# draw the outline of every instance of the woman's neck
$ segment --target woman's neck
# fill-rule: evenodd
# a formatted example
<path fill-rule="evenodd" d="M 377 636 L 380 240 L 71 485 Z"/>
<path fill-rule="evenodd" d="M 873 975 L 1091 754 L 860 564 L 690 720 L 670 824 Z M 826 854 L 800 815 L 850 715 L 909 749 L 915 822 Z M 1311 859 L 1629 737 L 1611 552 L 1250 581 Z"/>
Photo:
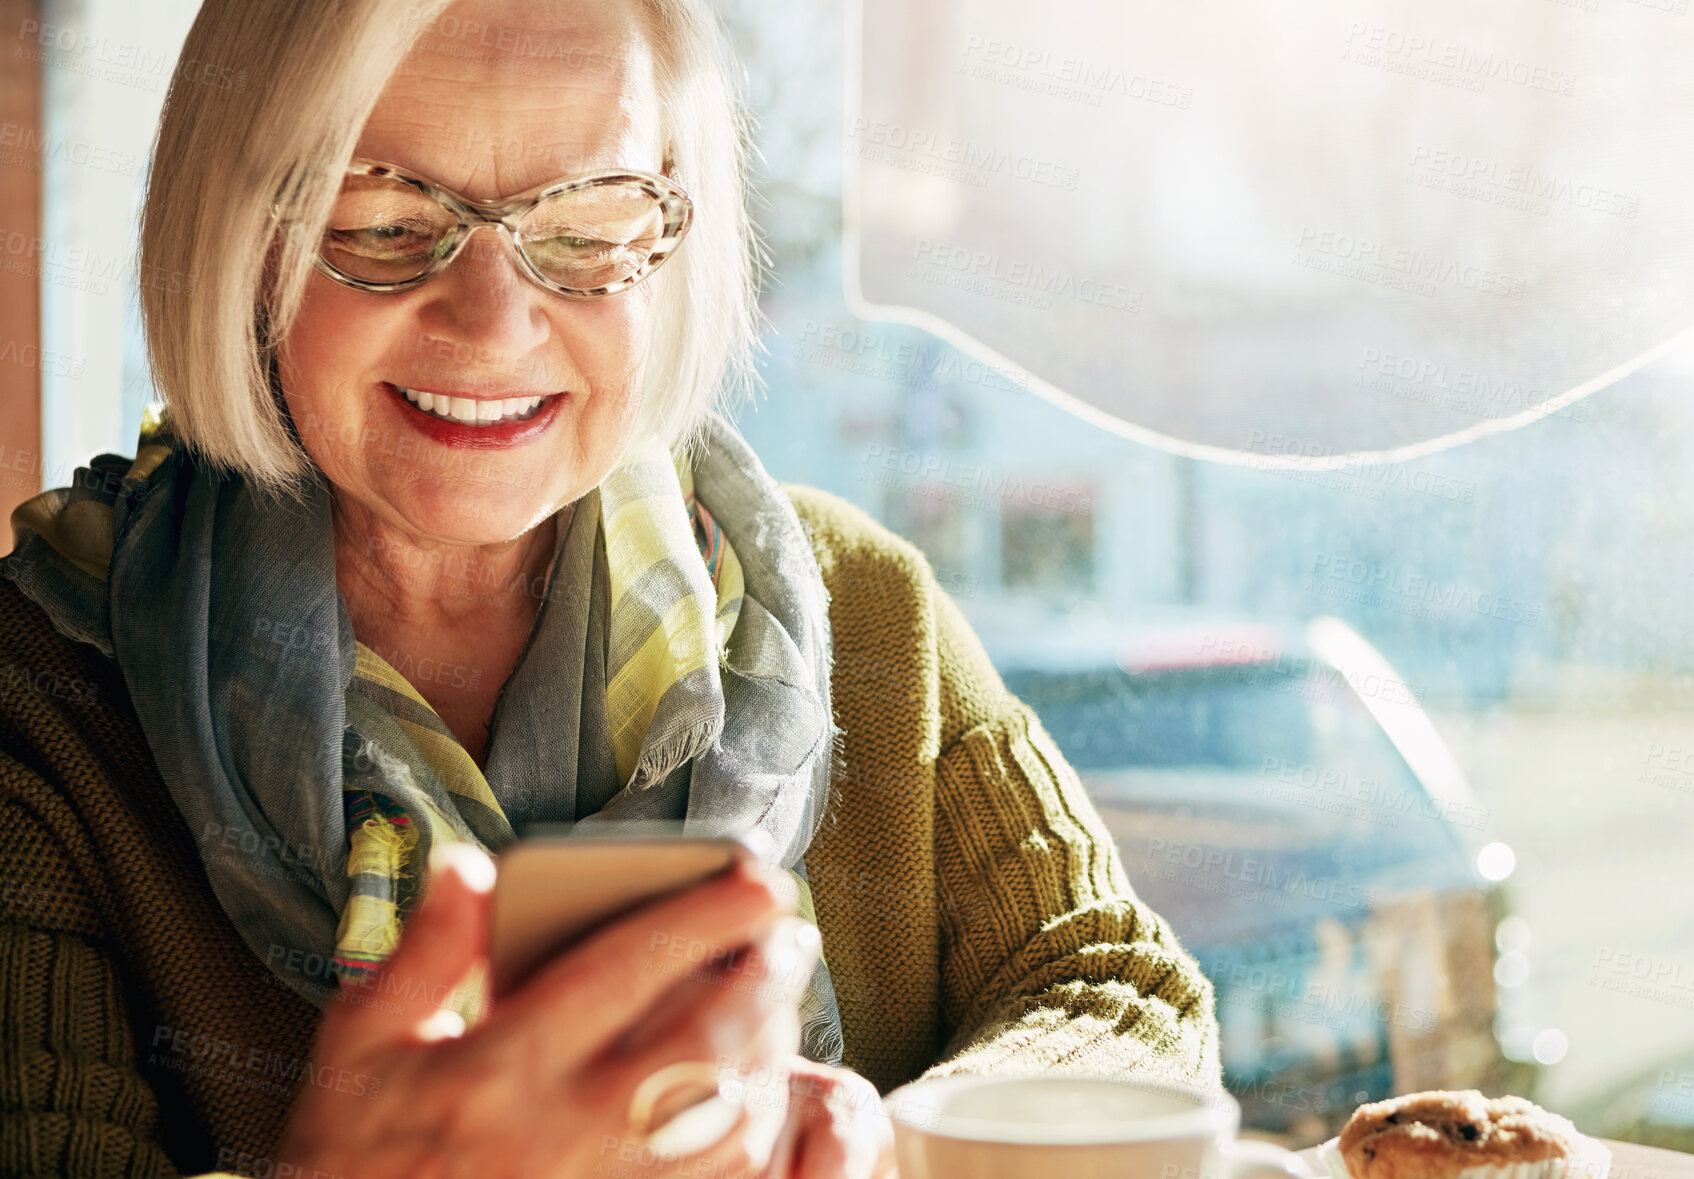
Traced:
<path fill-rule="evenodd" d="M 556 547 L 557 515 L 512 541 L 481 546 L 441 542 L 394 527 L 358 506 L 337 503 L 333 511 L 337 581 L 358 639 L 392 665 L 426 699 L 481 765 L 484 761 L 493 703 L 520 656 L 544 593 Z"/>
<path fill-rule="evenodd" d="M 477 627 L 492 618 L 532 618 L 539 604 L 555 549 L 554 516 L 511 541 L 482 545 L 438 541 L 394 526 L 357 505 L 345 505 L 338 500 L 333 510 L 337 582 L 357 626 L 361 613 L 385 626 L 415 632 L 421 640 L 433 633 Z"/>

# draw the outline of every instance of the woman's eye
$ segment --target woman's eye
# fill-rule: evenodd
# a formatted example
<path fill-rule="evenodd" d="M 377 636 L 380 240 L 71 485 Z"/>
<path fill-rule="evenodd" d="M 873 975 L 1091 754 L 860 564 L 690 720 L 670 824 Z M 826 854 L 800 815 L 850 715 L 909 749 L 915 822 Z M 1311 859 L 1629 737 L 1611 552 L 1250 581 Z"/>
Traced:
<path fill-rule="evenodd" d="M 434 243 L 436 235 L 419 231 L 412 227 L 401 224 L 384 224 L 375 226 L 329 230 L 330 239 L 341 248 L 361 253 L 391 255 L 403 253 L 427 252 Z"/>
<path fill-rule="evenodd" d="M 560 235 L 544 240 L 542 246 L 571 251 L 577 253 L 609 249 L 611 244 L 598 239 L 579 235 Z"/>

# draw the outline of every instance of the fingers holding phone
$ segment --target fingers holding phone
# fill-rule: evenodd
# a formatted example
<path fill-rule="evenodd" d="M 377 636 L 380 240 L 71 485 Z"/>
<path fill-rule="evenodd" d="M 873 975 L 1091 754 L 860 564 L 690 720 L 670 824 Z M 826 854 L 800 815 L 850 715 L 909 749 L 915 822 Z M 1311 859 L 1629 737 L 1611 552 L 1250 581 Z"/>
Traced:
<path fill-rule="evenodd" d="M 430 1166 L 494 1176 L 580 1175 L 614 1159 L 631 1174 L 675 1174 L 675 1154 L 661 1159 L 645 1131 L 654 1130 L 699 1165 L 760 1173 L 784 1121 L 785 1096 L 735 1082 L 724 1061 L 770 1063 L 772 1074 L 799 1044 L 796 1008 L 817 951 L 793 931 L 794 892 L 747 857 L 731 857 L 728 868 L 626 911 L 582 936 L 494 1002 L 469 1030 L 434 1028 L 435 1013 L 409 1002 L 400 1011 L 332 1002 L 315 1051 L 318 1065 L 378 1078 L 358 1099 L 330 1090 L 308 1089 L 292 1114 L 279 1159 L 324 1171 L 383 1179 Z M 450 867 L 411 919 L 379 993 L 424 996 L 449 992 L 501 947 L 487 933 L 499 925 L 482 864 Z M 631 1105 L 644 1081 L 672 1065 L 685 1065 L 693 1084 L 675 1084 L 677 1069 L 647 1087 L 649 1125 L 631 1125 Z M 740 1098 L 736 1102 L 700 1103 L 715 1090 Z M 671 950 L 687 946 L 680 971 Z"/>
<path fill-rule="evenodd" d="M 509 853 L 496 897 L 492 944 L 495 977 L 519 978 L 542 947 L 577 939 L 510 996 L 513 1002 L 541 1001 L 556 986 L 586 997 L 599 989 L 587 980 L 617 969 L 598 1005 L 595 1036 L 604 1041 L 596 1062 L 609 1094 L 629 1093 L 644 1125 L 663 1126 L 675 1105 L 678 1122 L 662 1135 L 703 1146 L 714 1137 L 711 1106 L 723 1107 L 727 1091 L 745 1108 L 740 1125 L 717 1125 L 714 1131 L 762 1168 L 781 1129 L 787 1106 L 786 1064 L 799 1050 L 798 1008 L 821 952 L 816 927 L 791 915 L 798 903 L 792 875 L 758 864 L 758 847 L 734 840 L 586 841 L 566 839 L 532 843 L 523 859 Z M 649 1091 L 656 1082 L 685 1077 L 688 1083 L 658 1097 Z M 631 897 L 658 897 L 630 912 Z M 627 916 L 608 921 L 599 915 L 614 908 Z"/>
<path fill-rule="evenodd" d="M 644 1089 L 661 1084 L 662 1094 L 646 1093 L 653 1110 L 640 1109 L 632 1130 L 659 1152 L 700 1153 L 723 1165 L 726 1173 L 763 1173 L 789 1117 L 789 1063 L 796 1059 L 800 1042 L 799 1002 L 818 956 L 815 927 L 794 917 L 784 917 L 760 932 L 748 948 L 729 961 L 694 970 L 656 1004 L 647 1017 L 612 1046 L 600 1067 L 611 1091 L 633 1093 L 632 1105 L 642 1106 Z"/>
<path fill-rule="evenodd" d="M 762 1169 L 783 1123 L 787 1105 L 786 1064 L 799 1049 L 798 1002 L 809 985 L 820 950 L 816 927 L 791 915 L 798 904 L 794 879 L 786 871 L 760 866 L 744 847 L 694 847 L 672 844 L 650 850 L 649 873 L 626 873 L 617 861 L 635 848 L 538 846 L 525 871 L 502 878 L 508 895 L 507 920 L 495 919 L 494 954 L 521 963 L 523 942 L 538 943 L 543 927 L 578 929 L 589 923 L 579 893 L 565 894 L 563 881 L 582 881 L 590 864 L 600 868 L 596 905 L 607 906 L 636 887 L 651 890 L 683 873 L 709 870 L 713 854 L 730 865 L 704 881 L 675 890 L 599 927 L 548 963 L 506 999 L 505 1004 L 551 1003 L 556 990 L 565 1004 L 591 1001 L 595 1065 L 607 1092 L 649 1104 L 640 1120 L 659 1128 L 677 1111 L 691 1111 L 660 1137 L 703 1145 L 721 1134 L 739 1168 L 750 1159 Z M 710 1117 L 691 1107 L 722 1092 L 746 1109 L 743 1123 L 709 1132 Z M 647 1091 L 668 1078 L 674 1081 L 662 1095 Z M 550 907 L 554 914 L 540 923 L 533 916 Z"/>

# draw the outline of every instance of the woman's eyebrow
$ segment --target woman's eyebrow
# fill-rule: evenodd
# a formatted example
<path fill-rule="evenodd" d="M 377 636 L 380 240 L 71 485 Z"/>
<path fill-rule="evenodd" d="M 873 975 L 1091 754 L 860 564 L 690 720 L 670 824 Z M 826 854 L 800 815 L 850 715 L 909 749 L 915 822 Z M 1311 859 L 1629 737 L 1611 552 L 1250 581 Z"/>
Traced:
<path fill-rule="evenodd" d="M 656 161 L 631 162 L 638 153 L 626 149 L 627 140 L 621 138 L 613 143 L 600 145 L 589 151 L 557 151 L 538 154 L 535 160 L 507 160 L 511 167 L 502 173 L 500 159 L 491 160 L 491 169 L 480 165 L 472 171 L 470 183 L 463 187 L 425 169 L 408 169 L 473 199 L 487 201 L 505 200 L 557 180 L 591 172 L 615 169 L 630 169 L 638 171 L 658 171 L 661 165 Z M 492 170 L 492 181 L 484 182 Z"/>

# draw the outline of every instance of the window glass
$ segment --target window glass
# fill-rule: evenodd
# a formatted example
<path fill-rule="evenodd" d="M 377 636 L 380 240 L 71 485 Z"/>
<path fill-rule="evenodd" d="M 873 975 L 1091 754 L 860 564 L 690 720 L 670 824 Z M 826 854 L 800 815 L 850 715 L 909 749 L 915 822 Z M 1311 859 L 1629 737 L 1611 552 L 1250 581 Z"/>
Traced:
<path fill-rule="evenodd" d="M 43 433 L 39 474 L 44 487 L 69 485 L 74 469 L 101 452 L 132 453 L 144 406 L 156 395 L 148 371 L 138 309 L 141 281 L 184 288 L 190 276 L 141 273 L 137 259 L 140 210 L 153 136 L 168 85 L 198 4 L 188 0 L 48 0 L 10 33 L 9 68 L 30 63 L 41 70 L 44 102 L 41 134 L 42 222 L 35 264 L 41 285 L 43 351 L 66 360 L 42 369 Z M 233 89 L 249 80 L 233 69 L 201 71 L 199 84 Z"/>
<path fill-rule="evenodd" d="M 1091 794 L 1137 892 L 1169 919 L 1217 985 L 1227 1078 L 1252 1126 L 1312 1144 L 1362 1100 L 1409 1089 L 1474 1086 L 1537 1098 L 1596 1133 L 1694 1150 L 1694 908 L 1680 835 L 1694 818 L 1694 619 L 1680 608 L 1694 582 L 1693 348 L 1640 349 L 1684 329 L 1686 234 L 1572 203 L 1543 211 L 1494 201 L 1508 177 L 1473 176 L 1461 190 L 1373 170 L 1384 145 L 1438 109 L 1473 113 L 1471 131 L 1532 155 L 1593 147 L 1637 196 L 1687 163 L 1688 74 L 1665 63 L 1694 49 L 1688 13 L 1639 5 L 1507 5 L 1460 16 L 1428 8 L 1418 29 L 1461 51 L 1498 44 L 1551 69 L 1574 53 L 1640 65 L 1616 87 L 1590 71 L 1553 108 L 1508 80 L 1446 97 L 1404 65 L 1373 17 L 1343 14 L 1332 74 L 1372 78 L 1371 96 L 1303 124 L 1294 113 L 1313 100 L 1286 74 L 1223 134 L 1214 70 L 1251 51 L 1289 65 L 1287 30 L 1223 18 L 1180 50 L 1204 72 L 1160 75 L 1127 50 L 1105 62 L 1191 104 L 1144 114 L 1148 135 L 1075 141 L 1070 115 L 1091 104 L 1014 85 L 1046 67 L 969 59 L 962 76 L 996 98 L 977 110 L 957 77 L 889 67 L 940 136 L 1042 156 L 1057 187 L 979 167 L 986 184 L 946 172 L 922 146 L 852 120 L 845 97 L 815 80 L 848 76 L 853 13 L 821 0 L 771 11 L 741 0 L 728 6 L 760 120 L 762 213 L 781 281 L 767 292 L 766 394 L 739 422 L 775 475 L 838 493 L 921 545 L 1016 693 L 1030 703 Z M 1328 254 L 1327 276 L 1356 293 L 1314 310 L 1311 253 L 1263 256 L 1251 241 L 1311 176 L 1329 177 L 1333 229 L 1429 209 L 1428 230 L 1451 251 L 1507 249 L 1538 310 L 1503 295 L 1419 319 L 1420 350 L 1354 340 L 1375 262 Z M 875 168 L 885 231 L 941 221 L 1004 233 L 1003 267 L 974 289 L 949 280 L 938 249 L 883 275 L 962 317 L 868 316 L 849 298 L 865 256 L 827 211 Z M 1083 402 L 1160 406 L 1167 434 L 1185 425 L 1248 457 L 1206 461 L 1038 395 L 1039 373 L 984 363 L 982 346 L 1052 359 Z M 1584 348 L 1635 360 L 1590 395 L 1517 429 L 1498 424 L 1547 400 L 1564 363 Z M 1025 233 L 1022 217 L 1073 174 L 1117 235 L 1086 265 L 1085 214 Z M 1401 443 L 1480 425 L 1465 444 L 1334 469 L 1280 467 L 1257 459 Z M 989 6 L 935 5 L 901 26 L 964 57 Z M 1032 267 L 1054 263 L 1108 301 L 1054 305 L 1030 335 Z M 1616 103 L 1652 96 L 1630 129 L 1595 138 Z M 1498 233 L 1470 238 L 1441 231 L 1486 205 Z M 1271 149 L 1301 125 L 1322 128 L 1310 157 Z M 1593 263 L 1614 279 L 1562 283 L 1556 267 Z M 1614 266 L 1625 261 L 1671 278 L 1632 286 Z M 1073 489 L 1068 501 L 1031 503 L 1034 486 Z M 1182 183 L 1144 161 L 1182 157 Z M 1493 346 L 1503 369 L 1462 361 Z M 1124 42 L 1154 54 L 1169 32 Z"/>

